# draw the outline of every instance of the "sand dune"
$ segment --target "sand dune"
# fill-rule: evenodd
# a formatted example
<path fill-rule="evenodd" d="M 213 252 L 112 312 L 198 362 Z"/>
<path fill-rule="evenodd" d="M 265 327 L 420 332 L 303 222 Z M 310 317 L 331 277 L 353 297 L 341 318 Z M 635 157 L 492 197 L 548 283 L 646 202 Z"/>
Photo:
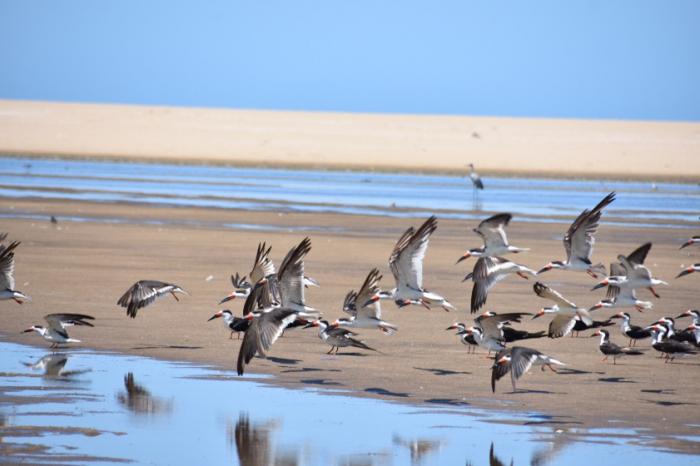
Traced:
<path fill-rule="evenodd" d="M 359 169 L 464 172 L 466 163 L 473 162 L 482 173 L 633 179 L 697 181 L 700 177 L 700 123 L 570 120 L 444 116 L 426 116 L 265 111 L 84 104 L 0 100 L 0 152 L 4 153 L 206 162 L 227 164 Z"/>

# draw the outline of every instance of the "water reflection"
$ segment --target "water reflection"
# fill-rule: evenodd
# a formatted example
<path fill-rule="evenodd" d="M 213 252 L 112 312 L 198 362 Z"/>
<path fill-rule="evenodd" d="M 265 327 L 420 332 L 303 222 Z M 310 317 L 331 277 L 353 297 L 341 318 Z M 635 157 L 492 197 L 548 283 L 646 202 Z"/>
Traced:
<path fill-rule="evenodd" d="M 436 440 L 418 439 L 410 439 L 404 438 L 398 435 L 394 435 L 393 440 L 393 444 L 407 448 L 410 452 L 411 464 L 415 466 L 422 464 L 426 457 L 436 450 L 440 448 L 441 442 Z"/>
<path fill-rule="evenodd" d="M 148 414 L 148 415 L 169 413 L 172 409 L 172 400 L 164 400 L 154 396 L 146 389 L 142 386 L 136 383 L 133 373 L 129 372 L 124 377 L 124 383 L 125 391 L 118 393 L 117 398 L 118 402 L 136 414 Z"/>
<path fill-rule="evenodd" d="M 90 369 L 70 370 L 64 370 L 69 358 L 69 355 L 64 353 L 50 353 L 45 355 L 34 363 L 28 362 L 23 362 L 24 365 L 36 371 L 43 371 L 43 377 L 45 378 L 71 380 L 74 376 L 90 372 Z"/>
<path fill-rule="evenodd" d="M 248 413 L 241 412 L 237 421 L 233 427 L 229 421 L 227 429 L 230 442 L 235 444 L 240 466 L 266 466 L 279 465 L 294 466 L 298 465 L 298 455 L 295 450 L 283 449 L 279 453 L 277 450 L 273 432 L 279 428 L 280 422 L 276 420 L 271 420 L 260 423 L 251 423 Z"/>

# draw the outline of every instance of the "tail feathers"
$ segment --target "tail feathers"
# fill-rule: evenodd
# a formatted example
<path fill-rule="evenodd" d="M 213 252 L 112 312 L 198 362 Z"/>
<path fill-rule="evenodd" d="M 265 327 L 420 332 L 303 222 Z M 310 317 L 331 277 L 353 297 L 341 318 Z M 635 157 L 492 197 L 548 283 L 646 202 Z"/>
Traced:
<path fill-rule="evenodd" d="M 643 351 L 638 350 L 625 347 L 626 348 L 622 348 L 622 352 L 627 355 L 640 355 L 644 354 Z"/>
<path fill-rule="evenodd" d="M 522 339 L 530 339 L 541 338 L 547 335 L 545 331 L 540 331 L 538 332 L 529 332 L 524 335 Z"/>
<path fill-rule="evenodd" d="M 379 351 L 375 349 L 370 347 L 363 342 L 352 338 L 348 339 L 352 342 L 352 346 L 361 348 L 377 352 L 379 352 Z"/>

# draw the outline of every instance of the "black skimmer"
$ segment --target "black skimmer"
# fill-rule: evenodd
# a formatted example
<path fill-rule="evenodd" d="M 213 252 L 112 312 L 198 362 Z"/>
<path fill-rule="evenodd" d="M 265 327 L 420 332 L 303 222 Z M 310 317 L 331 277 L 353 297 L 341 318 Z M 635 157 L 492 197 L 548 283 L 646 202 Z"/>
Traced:
<path fill-rule="evenodd" d="M 692 323 L 686 330 L 686 331 L 691 332 L 694 337 L 694 343 L 696 347 L 700 347 L 700 325 L 696 324 L 697 323 Z"/>
<path fill-rule="evenodd" d="M 378 352 L 377 350 L 368 346 L 363 342 L 353 337 L 358 335 L 357 334 L 349 330 L 337 326 L 331 325 L 325 320 L 318 320 L 307 323 L 305 327 L 319 327 L 319 337 L 332 347 L 326 354 L 331 354 L 335 348 L 335 354 L 337 354 L 340 347 L 355 347 Z"/>
<path fill-rule="evenodd" d="M 516 247 L 509 244 L 505 230 L 511 219 L 512 215 L 508 213 L 501 213 L 490 217 L 482 221 L 473 231 L 479 235 L 484 241 L 484 246 L 479 248 L 472 248 L 465 252 L 457 261 L 458 263 L 470 257 L 480 257 L 487 256 L 491 257 L 500 256 L 510 253 L 517 253 L 527 251 L 530 249 Z"/>
<path fill-rule="evenodd" d="M 246 314 L 244 318 L 250 321 L 250 325 L 246 331 L 239 351 L 237 363 L 237 372 L 239 376 L 244 374 L 245 367 L 257 353 L 264 357 L 273 344 L 281 335 L 286 327 L 297 319 L 299 312 L 296 310 L 278 307 L 276 308 L 268 308 Z"/>
<path fill-rule="evenodd" d="M 423 261 L 427 250 L 430 237 L 437 227 L 437 220 L 436 216 L 430 216 L 417 230 L 412 227 L 407 229 L 397 242 L 389 259 L 389 265 L 396 282 L 396 287 L 388 293 L 380 293 L 380 297 L 394 299 L 397 306 L 401 307 L 411 304 L 422 305 L 428 309 L 433 305 L 438 305 L 447 311 L 457 309 L 443 297 L 423 288 Z"/>
<path fill-rule="evenodd" d="M 691 320 L 692 318 L 694 324 L 700 326 L 700 310 L 690 309 L 688 309 L 676 317 L 676 319 L 686 317 L 691 317 Z"/>
<path fill-rule="evenodd" d="M 586 209 L 581 213 L 571 225 L 563 238 L 563 242 L 567 257 L 566 261 L 551 261 L 536 273 L 539 274 L 554 269 L 559 269 L 577 271 L 584 271 L 595 278 L 597 278 L 597 273 L 605 273 L 605 266 L 601 263 L 593 265 L 590 258 L 595 241 L 594 235 L 596 234 L 603 209 L 615 200 L 615 193 L 612 192 L 606 196 L 591 210 Z"/>
<path fill-rule="evenodd" d="M 695 244 L 700 244 L 700 235 L 697 235 L 693 236 L 684 243 L 681 245 L 679 249 L 683 249 L 688 246 Z"/>
<path fill-rule="evenodd" d="M 117 304 L 127 309 L 127 315 L 132 318 L 135 318 L 138 310 L 147 306 L 154 302 L 156 299 L 171 293 L 177 302 L 179 299 L 175 293 L 189 294 L 186 291 L 177 285 L 155 280 L 140 280 L 130 287 L 119 299 Z"/>
<path fill-rule="evenodd" d="M 0 300 L 7 300 L 11 299 L 19 304 L 32 299 L 21 292 L 15 289 L 14 267 L 15 263 L 14 258 L 14 251 L 21 242 L 15 241 L 6 246 L 0 243 Z M 0 241 L 2 241 L 7 237 L 6 233 L 0 235 Z"/>
<path fill-rule="evenodd" d="M 511 348 L 503 350 L 496 355 L 492 369 L 491 383 L 492 391 L 495 392 L 496 381 L 500 379 L 510 371 L 513 391 L 517 391 L 516 386 L 516 380 L 518 379 L 534 366 L 540 365 L 543 372 L 546 366 L 555 373 L 556 371 L 551 365 L 559 365 L 564 366 L 565 364 L 538 351 L 533 349 L 515 346 Z"/>
<path fill-rule="evenodd" d="M 653 304 L 648 301 L 641 301 L 636 296 L 635 289 L 627 287 L 621 288 L 619 286 L 609 285 L 607 291 L 606 298 L 601 300 L 588 310 L 591 311 L 603 308 L 610 308 L 633 307 L 638 311 L 642 312 L 653 308 Z M 618 263 L 612 263 L 610 266 L 610 272 L 612 276 L 622 276 L 626 275 L 626 271 L 622 265 Z"/>
<path fill-rule="evenodd" d="M 677 354 L 696 354 L 696 351 L 687 343 L 671 339 L 664 338 L 668 331 L 668 328 L 663 324 L 655 324 L 649 327 L 652 333 L 652 347 L 663 354 L 666 362 L 672 361 Z"/>
<path fill-rule="evenodd" d="M 618 318 L 623 319 L 621 325 L 621 329 L 622 333 L 630 339 L 629 344 L 632 347 L 636 345 L 636 341 L 651 337 L 652 335 L 650 329 L 630 324 L 630 315 L 625 312 L 621 312 L 611 317 L 613 319 Z"/>
<path fill-rule="evenodd" d="M 700 272 L 700 263 L 698 263 L 690 266 L 681 271 L 675 278 L 680 278 L 689 274 L 696 272 Z"/>
<path fill-rule="evenodd" d="M 523 316 L 530 315 L 532 313 L 518 312 L 498 314 L 492 311 L 487 311 L 477 316 L 474 320 L 475 324 L 482 329 L 484 334 L 489 335 L 505 342 L 511 342 L 526 339 L 539 338 L 545 336 L 545 331 L 531 333 L 514 329 L 506 325 L 512 322 L 520 323 Z"/>
<path fill-rule="evenodd" d="M 478 346 L 488 350 L 489 355 L 491 351 L 500 351 L 505 349 L 505 340 L 501 337 L 485 332 L 481 327 L 475 326 L 465 327 L 464 332 L 472 335 Z"/>
<path fill-rule="evenodd" d="M 548 329 L 548 336 L 551 338 L 557 338 L 565 336 L 573 330 L 578 319 L 588 328 L 594 323 L 588 311 L 577 306 L 572 302 L 562 296 L 559 292 L 540 282 L 536 282 L 532 288 L 539 297 L 551 300 L 556 304 L 552 307 L 545 307 L 533 316 L 533 320 L 546 314 L 556 314 L 550 323 Z"/>
<path fill-rule="evenodd" d="M 625 275 L 612 275 L 607 277 L 591 289 L 593 290 L 607 286 L 616 286 L 620 288 L 648 288 L 656 298 L 660 297 L 653 287 L 659 285 L 669 285 L 666 282 L 653 278 L 648 268 L 642 265 L 653 243 L 645 243 L 628 256 L 618 255 L 618 259 L 625 271 Z"/>
<path fill-rule="evenodd" d="M 621 355 L 640 355 L 644 352 L 625 347 L 622 347 L 610 341 L 609 331 L 600 329 L 590 336 L 592 337 L 601 336 L 599 347 L 600 351 L 604 356 L 603 361 L 607 360 L 609 356 L 613 356 L 613 364 L 616 365 L 616 358 Z"/>
<path fill-rule="evenodd" d="M 240 339 L 240 334 L 245 332 L 248 328 L 250 324 L 250 320 L 243 317 L 238 317 L 234 315 L 230 310 L 220 310 L 209 318 L 208 322 L 217 318 L 223 318 L 224 325 L 230 330 L 230 339 L 232 339 L 232 334 L 237 333 L 238 335 L 238 339 Z"/>
<path fill-rule="evenodd" d="M 343 307 L 343 311 L 351 315 L 351 318 L 339 318 L 333 323 L 336 325 L 354 328 L 377 328 L 389 336 L 398 330 L 398 327 L 383 320 L 381 316 L 381 311 L 379 282 L 382 277 L 377 269 L 373 268 L 368 274 L 359 291 L 350 291 L 346 296 Z M 363 306 L 360 305 L 363 303 L 370 303 Z"/>
<path fill-rule="evenodd" d="M 675 319 L 668 317 L 661 317 L 655 324 L 660 324 L 665 326 L 666 334 L 663 336 L 667 339 L 674 340 L 682 342 L 687 342 L 693 344 L 695 343 L 695 337 L 692 331 L 686 330 L 681 331 L 677 331 L 675 327 Z"/>
<path fill-rule="evenodd" d="M 94 320 L 94 317 L 82 314 L 66 313 L 56 313 L 44 315 L 44 320 L 48 323 L 48 327 L 35 325 L 23 331 L 23 333 L 36 332 L 46 340 L 51 342 L 51 348 L 54 348 L 61 344 L 72 343 L 78 343 L 81 341 L 69 337 L 66 328 L 70 326 L 85 326 L 94 327 L 94 325 L 87 320 Z"/>
<path fill-rule="evenodd" d="M 45 355 L 36 362 L 34 363 L 23 363 L 25 366 L 35 370 L 43 371 L 43 377 L 48 378 L 68 378 L 91 371 L 90 369 L 72 370 L 64 370 L 65 367 L 69 358 L 68 354 L 53 352 Z"/>
<path fill-rule="evenodd" d="M 483 306 L 486 302 L 489 290 L 499 282 L 504 279 L 510 274 L 514 273 L 523 278 L 528 279 L 525 274 L 536 275 L 535 271 L 525 266 L 520 265 L 500 257 L 480 257 L 476 263 L 473 272 L 467 275 L 463 281 L 467 280 L 471 278 L 474 283 L 471 296 L 471 312 L 474 313 Z"/>
<path fill-rule="evenodd" d="M 445 329 L 448 330 L 457 330 L 456 336 L 457 334 L 460 338 L 460 341 L 466 346 L 468 347 L 468 354 L 476 352 L 476 348 L 478 345 L 475 339 L 474 340 L 474 335 L 466 331 L 466 324 L 459 322 L 457 322 Z"/>
<path fill-rule="evenodd" d="M 236 298 L 241 298 L 245 299 L 249 296 L 251 291 L 252 285 L 247 281 L 245 276 L 241 277 L 237 272 L 235 276 L 231 275 L 231 282 L 233 286 L 233 291 L 219 302 L 220 305 Z"/>

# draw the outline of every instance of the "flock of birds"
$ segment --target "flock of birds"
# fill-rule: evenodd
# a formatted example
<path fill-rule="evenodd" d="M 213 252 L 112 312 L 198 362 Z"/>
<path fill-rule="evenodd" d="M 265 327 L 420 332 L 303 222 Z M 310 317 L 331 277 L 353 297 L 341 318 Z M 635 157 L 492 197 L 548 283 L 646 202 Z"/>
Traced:
<path fill-rule="evenodd" d="M 529 250 L 509 244 L 506 229 L 513 216 L 505 212 L 483 220 L 473 231 L 483 239 L 483 246 L 467 250 L 457 262 L 473 257 L 477 259 L 473 269 L 463 280 L 472 282 L 470 310 L 473 315 L 485 305 L 489 294 L 499 282 L 512 275 L 537 277 L 553 269 L 584 272 L 597 279 L 604 277 L 592 289 L 607 287 L 607 297 L 588 309 L 580 307 L 546 284 L 537 280 L 532 287 L 536 295 L 553 303 L 536 314 L 517 312 L 499 314 L 489 311 L 478 314 L 471 326 L 457 321 L 446 330 L 455 330 L 461 341 L 470 348 L 481 347 L 496 352 L 491 372 L 491 387 L 494 392 L 496 381 L 510 373 L 514 392 L 519 378 L 534 366 L 551 369 L 564 363 L 535 349 L 519 346 L 507 346 L 512 342 L 545 337 L 558 338 L 587 329 L 594 329 L 593 337 L 600 336 L 600 351 L 615 362 L 619 356 L 643 354 L 633 347 L 638 340 L 651 338 L 652 347 L 670 362 L 679 354 L 694 354 L 700 345 L 700 311 L 688 310 L 675 318 L 667 317 L 644 327 L 631 325 L 629 313 L 620 312 L 611 317 L 621 319 L 621 331 L 629 340 L 629 347 L 622 347 L 612 342 L 608 331 L 603 328 L 612 325 L 612 320 L 595 321 L 590 312 L 603 308 L 634 308 L 640 311 L 653 308 L 653 303 L 637 299 L 636 290 L 645 288 L 658 298 L 655 286 L 668 284 L 654 277 L 644 263 L 652 245 L 645 243 L 628 255 L 618 255 L 617 262 L 610 265 L 609 276 L 603 263 L 592 263 L 591 256 L 603 209 L 615 200 L 615 192 L 604 197 L 595 207 L 583 211 L 573 222 L 563 236 L 566 260 L 553 260 L 537 271 L 503 257 Z M 236 316 L 229 310 L 220 310 L 208 320 L 221 318 L 231 333 L 244 334 L 237 359 L 237 373 L 242 376 L 246 367 L 257 354 L 263 357 L 284 331 L 293 327 L 318 328 L 319 337 L 330 346 L 329 354 L 349 346 L 377 352 L 359 339 L 354 329 L 376 329 L 388 335 L 398 332 L 398 326 L 382 319 L 381 300 L 392 300 L 399 308 L 412 305 L 428 308 L 439 307 L 451 312 L 457 309 L 445 297 L 426 289 L 423 283 L 423 262 L 431 236 L 437 228 L 437 218 L 432 216 L 417 228 L 410 227 L 399 238 L 390 254 L 389 265 L 396 285 L 390 290 L 382 290 L 379 285 L 382 276 L 377 268 L 371 269 L 358 291 L 351 290 L 344 298 L 343 309 L 349 316 L 329 322 L 315 309 L 306 304 L 305 289 L 319 285 L 315 280 L 305 275 L 304 259 L 311 249 L 311 240 L 307 237 L 290 250 L 277 269 L 270 257 L 271 247 L 264 243 L 259 244 L 249 276 L 231 275 L 233 289 L 219 304 L 236 299 L 245 299 L 242 316 Z M 141 280 L 132 285 L 116 302 L 134 319 L 140 309 L 167 295 L 188 294 L 181 286 L 156 280 Z M 66 328 L 73 325 L 92 326 L 93 316 L 73 313 L 55 313 L 44 316 L 48 327 L 35 325 L 24 331 L 38 333 L 54 346 L 80 341 L 69 337 Z M 14 257 L 19 241 L 5 245 L 6 234 L 0 236 L 0 299 L 21 303 L 31 299 L 15 288 Z M 553 316 L 546 331 L 529 332 L 512 327 L 526 316 L 536 319 L 548 315 Z M 674 319 L 688 317 L 694 321 L 686 330 L 677 331 Z M 682 269 L 677 278 L 700 271 L 700 263 Z M 700 236 L 694 236 L 682 245 L 680 249 L 700 243 Z"/>

